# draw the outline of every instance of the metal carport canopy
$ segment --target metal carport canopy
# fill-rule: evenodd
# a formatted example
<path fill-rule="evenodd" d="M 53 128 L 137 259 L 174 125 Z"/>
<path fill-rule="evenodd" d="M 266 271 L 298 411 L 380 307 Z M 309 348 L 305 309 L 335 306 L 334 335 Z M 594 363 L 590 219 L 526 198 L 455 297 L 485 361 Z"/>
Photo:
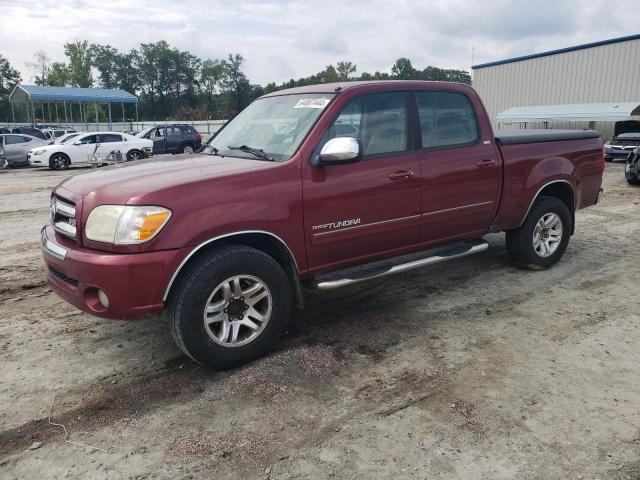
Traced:
<path fill-rule="evenodd" d="M 41 86 L 31 85 L 17 85 L 9 96 L 9 100 L 13 103 L 28 102 L 63 102 L 86 103 L 138 103 L 138 98 L 134 95 L 123 90 L 115 89 L 88 88 L 70 87 Z"/>
<path fill-rule="evenodd" d="M 612 121 L 627 120 L 632 116 L 640 115 L 640 101 L 634 102 L 600 103 L 569 104 L 515 107 L 503 111 L 496 116 L 496 121 L 504 123 L 549 122 L 578 121 L 592 122 L 599 121 Z"/>

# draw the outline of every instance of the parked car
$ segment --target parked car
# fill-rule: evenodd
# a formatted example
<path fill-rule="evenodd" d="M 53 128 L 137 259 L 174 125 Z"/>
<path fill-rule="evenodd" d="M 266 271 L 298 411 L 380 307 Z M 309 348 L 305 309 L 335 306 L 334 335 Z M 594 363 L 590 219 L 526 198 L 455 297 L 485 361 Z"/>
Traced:
<path fill-rule="evenodd" d="M 3 170 L 7 168 L 8 164 L 4 151 L 4 138 L 0 138 L 0 170 Z"/>
<path fill-rule="evenodd" d="M 24 134 L 32 136 L 43 140 L 47 140 L 47 137 L 40 129 L 32 127 L 13 127 L 11 133 L 17 134 Z"/>
<path fill-rule="evenodd" d="M 194 127 L 186 124 L 173 124 L 169 125 L 155 126 L 144 130 L 135 135 L 141 138 L 151 139 L 153 142 L 153 154 L 176 153 L 193 153 L 197 151 L 201 148 L 202 135 L 196 131 Z"/>
<path fill-rule="evenodd" d="M 28 155 L 30 150 L 36 147 L 41 147 L 48 144 L 47 142 L 41 139 L 25 134 L 2 134 L 1 136 L 3 140 L 4 153 L 8 166 L 23 166 L 28 165 Z"/>
<path fill-rule="evenodd" d="M 636 148 L 627 158 L 627 162 L 625 166 L 625 177 L 627 181 L 631 185 L 640 185 L 640 148 Z"/>
<path fill-rule="evenodd" d="M 329 290 L 481 252 L 489 248 L 482 235 L 505 230 L 507 252 L 515 264 L 535 270 L 549 268 L 562 258 L 574 229 L 575 211 L 598 203 L 604 168 L 603 145 L 598 132 L 559 130 L 494 132 L 480 98 L 470 86 L 452 83 L 406 81 L 314 85 L 275 92 L 259 98 L 223 127 L 197 157 L 131 164 L 71 177 L 51 192 L 51 223 L 42 229 L 42 249 L 52 290 L 81 310 L 105 318 L 129 319 L 165 311 L 175 343 L 195 361 L 217 368 L 233 367 L 268 351 L 285 328 L 292 306 L 304 306 L 304 289 Z"/>
<path fill-rule="evenodd" d="M 633 120 L 615 122 L 614 131 L 614 136 L 609 142 L 605 143 L 605 160 L 610 162 L 614 159 L 626 159 L 634 149 L 640 147 L 640 121 Z"/>
<path fill-rule="evenodd" d="M 83 133 L 70 142 L 60 144 L 46 145 L 29 151 L 29 164 L 33 166 L 48 166 L 55 170 L 63 170 L 72 165 L 89 165 L 94 159 L 98 164 L 100 159 L 105 159 L 111 152 L 118 151 L 129 161 L 140 159 L 152 155 L 153 149 L 152 141 L 117 132 Z"/>
<path fill-rule="evenodd" d="M 79 136 L 82 135 L 82 132 L 77 132 L 73 133 L 68 133 L 66 134 L 49 141 L 49 144 L 59 144 L 66 143 Z"/>
<path fill-rule="evenodd" d="M 47 138 L 48 139 L 53 140 L 67 134 L 72 133 L 76 133 L 75 129 L 56 128 L 54 129 L 47 129 L 43 130 L 43 132 Z"/>

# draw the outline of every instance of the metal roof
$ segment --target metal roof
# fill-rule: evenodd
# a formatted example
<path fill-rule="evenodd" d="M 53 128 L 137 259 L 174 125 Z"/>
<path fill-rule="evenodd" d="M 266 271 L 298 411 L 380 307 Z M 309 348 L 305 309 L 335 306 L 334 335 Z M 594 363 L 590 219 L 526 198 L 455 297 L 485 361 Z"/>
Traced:
<path fill-rule="evenodd" d="M 569 104 L 557 105 L 513 107 L 496 115 L 497 122 L 514 123 L 537 122 L 570 121 L 611 121 L 628 120 L 630 116 L 640 115 L 640 101 L 634 102 L 604 103 Z"/>
<path fill-rule="evenodd" d="M 595 42 L 549 51 L 522 56 L 482 64 L 474 65 L 470 68 L 477 69 L 516 62 L 564 53 L 579 50 L 623 42 L 640 39 L 640 34 L 636 34 L 628 36 Z"/>
<path fill-rule="evenodd" d="M 70 87 L 43 86 L 29 85 L 17 85 L 9 96 L 10 101 L 14 103 L 23 102 L 58 102 L 105 103 L 137 103 L 138 100 L 136 96 L 123 90 L 117 89 L 86 88 Z"/>

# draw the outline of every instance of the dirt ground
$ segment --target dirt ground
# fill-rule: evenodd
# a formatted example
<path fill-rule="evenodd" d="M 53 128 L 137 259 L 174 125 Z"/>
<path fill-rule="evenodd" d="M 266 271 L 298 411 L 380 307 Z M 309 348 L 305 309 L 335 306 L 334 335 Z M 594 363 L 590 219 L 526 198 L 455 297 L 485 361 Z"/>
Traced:
<path fill-rule="evenodd" d="M 309 295 L 306 311 L 295 313 L 287 333 L 274 353 L 243 368 L 225 372 L 211 372 L 192 363 L 175 348 L 163 319 L 128 322 L 102 320 L 83 314 L 56 297 L 46 286 L 38 245 L 39 227 L 47 221 L 49 190 L 67 176 L 83 172 L 54 173 L 47 170 L 10 170 L 0 174 L 0 478 L 145 479 L 327 479 L 640 479 L 640 189 L 626 185 L 621 164 L 607 165 L 603 203 L 578 213 L 576 232 L 561 263 L 547 272 L 528 272 L 509 265 L 502 235 L 489 235 L 491 249 L 476 256 L 335 292 Z M 92 445 L 100 450 L 65 442 L 63 427 L 48 424 L 51 406 L 51 422 L 65 425 L 71 441 Z"/>

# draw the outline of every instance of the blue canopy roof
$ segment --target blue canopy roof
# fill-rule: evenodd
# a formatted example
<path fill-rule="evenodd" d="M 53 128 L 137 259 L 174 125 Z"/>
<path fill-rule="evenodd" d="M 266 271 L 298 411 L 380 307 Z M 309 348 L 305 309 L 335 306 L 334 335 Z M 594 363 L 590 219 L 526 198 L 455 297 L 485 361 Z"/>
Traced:
<path fill-rule="evenodd" d="M 29 85 L 17 85 L 9 96 L 10 101 L 14 103 L 23 102 L 58 102 L 105 103 L 137 103 L 138 100 L 136 96 L 123 90 L 117 89 L 88 88 L 68 87 L 43 86 Z"/>

